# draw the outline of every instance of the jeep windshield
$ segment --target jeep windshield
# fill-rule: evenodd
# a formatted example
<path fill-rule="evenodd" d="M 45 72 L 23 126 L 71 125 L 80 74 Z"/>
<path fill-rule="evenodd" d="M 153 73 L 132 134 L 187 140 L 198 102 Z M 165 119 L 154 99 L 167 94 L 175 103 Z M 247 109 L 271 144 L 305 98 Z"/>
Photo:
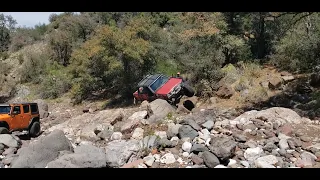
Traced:
<path fill-rule="evenodd" d="M 151 90 L 155 92 L 157 90 L 161 87 L 163 87 L 161 86 L 167 82 L 169 78 L 166 76 L 160 76 L 158 79 L 153 82 L 150 86 Z"/>
<path fill-rule="evenodd" d="M 9 106 L 0 106 L 0 114 L 6 114 L 10 113 L 11 107 Z"/>

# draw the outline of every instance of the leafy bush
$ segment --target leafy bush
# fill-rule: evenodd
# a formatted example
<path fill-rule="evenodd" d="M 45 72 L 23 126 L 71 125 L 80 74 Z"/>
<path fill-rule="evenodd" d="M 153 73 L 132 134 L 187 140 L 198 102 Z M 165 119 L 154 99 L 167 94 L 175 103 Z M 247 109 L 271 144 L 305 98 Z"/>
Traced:
<path fill-rule="evenodd" d="M 70 90 L 71 86 L 71 76 L 62 67 L 55 63 L 47 68 L 47 74 L 43 75 L 40 83 L 39 90 L 38 92 L 41 98 L 49 98 L 53 99 L 59 97 Z"/>
<path fill-rule="evenodd" d="M 23 58 L 23 62 L 19 70 L 20 79 L 22 83 L 28 82 L 39 83 L 40 81 L 40 75 L 42 75 L 46 72 L 46 68 L 51 62 L 49 54 L 47 52 L 46 47 L 43 46 L 43 44 L 35 44 L 35 45 L 27 47 L 21 52 L 23 54 Z M 22 60 L 18 60 L 21 62 Z"/>
<path fill-rule="evenodd" d="M 319 27 L 320 29 L 319 22 L 320 18 L 318 13 L 309 16 L 307 21 L 302 21 L 298 23 L 292 30 L 287 32 L 285 36 L 278 42 L 274 48 L 276 53 L 271 56 L 271 62 L 278 66 L 280 68 L 291 71 L 308 72 L 316 65 L 320 64 L 320 34 Z M 310 24 L 314 27 L 310 28 L 306 27 L 306 23 Z"/>

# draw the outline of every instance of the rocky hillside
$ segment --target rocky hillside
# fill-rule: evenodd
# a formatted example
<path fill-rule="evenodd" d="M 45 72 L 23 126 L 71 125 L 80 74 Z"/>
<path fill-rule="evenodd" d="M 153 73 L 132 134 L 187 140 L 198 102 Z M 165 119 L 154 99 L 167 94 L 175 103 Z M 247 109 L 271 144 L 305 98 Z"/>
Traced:
<path fill-rule="evenodd" d="M 207 109 L 195 108 L 190 112 L 178 110 L 162 100 L 156 100 L 150 103 L 144 102 L 138 107 L 95 111 L 92 107 L 85 113 L 72 114 L 72 110 L 64 108 L 57 111 L 51 109 L 51 113 L 48 117 L 44 116 L 41 121 L 43 132 L 41 136 L 34 139 L 30 139 L 22 133 L 4 134 L 0 135 L 1 167 L 60 168 L 72 168 L 89 167 L 100 168 L 104 167 L 115 168 L 170 168 L 256 168 L 319 167 L 320 147 L 320 140 L 318 136 L 320 129 L 318 122 L 300 116 L 295 112 L 287 108 L 275 107 L 259 111 L 255 110 L 249 111 L 239 115 L 234 109 L 216 108 Z M 42 115 L 46 110 L 45 105 L 40 103 Z M 69 117 L 62 122 L 60 118 L 69 116 Z"/>
<path fill-rule="evenodd" d="M 268 12 L 183 12 L 179 13 L 159 12 L 86 12 L 76 13 L 68 12 L 60 14 L 52 14 L 49 19 L 50 23 L 29 28 L 14 27 L 14 20 L 9 16 L 0 15 L 0 21 L 8 24 L 0 27 L 0 31 L 5 39 L 0 40 L 0 103 L 28 101 L 37 102 L 40 108 L 42 134 L 36 138 L 31 138 L 24 132 L 16 132 L 0 135 L 0 168 L 11 168 L 24 167 L 37 168 L 54 168 L 58 167 L 71 168 L 89 167 L 96 168 L 214 168 L 257 168 L 320 167 L 320 140 L 318 136 L 320 129 L 320 72 L 318 56 L 319 28 L 315 28 L 320 20 L 320 13 L 298 12 L 284 12 L 280 13 Z M 147 74 L 161 73 L 169 75 L 179 72 L 196 89 L 196 96 L 182 99 L 177 106 L 172 106 L 162 99 L 151 102 L 143 102 L 138 106 L 133 106 L 130 102 L 137 82 Z"/>

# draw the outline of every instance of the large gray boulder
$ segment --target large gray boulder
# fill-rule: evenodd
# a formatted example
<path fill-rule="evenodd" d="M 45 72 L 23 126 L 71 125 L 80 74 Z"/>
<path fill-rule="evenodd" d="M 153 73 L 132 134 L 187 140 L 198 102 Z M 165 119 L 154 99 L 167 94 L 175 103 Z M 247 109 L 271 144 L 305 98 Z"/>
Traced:
<path fill-rule="evenodd" d="M 0 144 L 4 144 L 4 145 L 9 147 L 16 148 L 20 146 L 20 144 L 12 135 L 8 134 L 0 134 Z"/>
<path fill-rule="evenodd" d="M 106 155 L 103 149 L 96 147 L 92 145 L 82 145 L 76 148 L 75 149 L 75 153 L 71 154 L 66 154 L 53 161 L 48 163 L 47 167 L 50 168 L 102 168 L 107 166 L 106 163 Z"/>
<path fill-rule="evenodd" d="M 172 113 L 176 111 L 174 107 L 169 104 L 166 100 L 161 99 L 157 99 L 153 101 L 149 104 L 149 110 L 150 110 L 152 115 L 149 118 L 149 122 L 153 123 L 161 120 L 166 117 L 169 113 Z"/>
<path fill-rule="evenodd" d="M 38 104 L 39 114 L 40 112 L 40 116 L 41 120 L 43 118 L 45 118 L 49 116 L 48 109 L 49 111 L 48 105 L 45 101 L 41 99 L 36 99 L 38 100 L 33 101 Z"/>
<path fill-rule="evenodd" d="M 33 142 L 27 147 L 21 148 L 20 151 L 19 157 L 14 162 L 11 167 L 14 168 L 44 168 L 50 162 L 54 160 L 59 156 L 59 152 L 62 151 L 73 151 L 72 145 L 61 130 L 54 130 L 53 132 L 48 135 L 44 137 L 42 137 L 37 141 Z"/>
<path fill-rule="evenodd" d="M 237 143 L 231 138 L 226 136 L 224 137 L 215 137 L 211 138 L 211 140 L 209 148 L 211 152 L 217 156 L 220 160 L 224 161 L 228 159 L 233 157 L 235 155 L 235 151 Z"/>
<path fill-rule="evenodd" d="M 140 149 L 139 141 L 135 140 L 123 141 L 125 140 L 117 140 L 108 143 L 106 149 L 106 156 L 107 166 L 110 167 L 120 167 L 127 163 L 128 161 L 131 157 L 132 156 L 136 155 Z"/>

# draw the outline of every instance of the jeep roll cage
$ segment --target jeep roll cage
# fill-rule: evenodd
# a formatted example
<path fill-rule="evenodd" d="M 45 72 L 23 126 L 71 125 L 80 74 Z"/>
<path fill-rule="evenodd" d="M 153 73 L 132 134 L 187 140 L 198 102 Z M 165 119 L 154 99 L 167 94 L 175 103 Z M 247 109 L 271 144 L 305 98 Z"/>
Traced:
<path fill-rule="evenodd" d="M 161 74 L 155 74 L 153 75 L 148 75 L 144 78 L 138 83 L 137 88 L 143 87 L 144 88 L 148 88 L 152 93 L 156 93 L 155 92 L 159 87 L 156 89 L 154 91 L 152 87 L 151 89 L 151 87 L 155 81 L 157 81 L 159 78 L 164 77 L 168 79 L 170 78 L 165 75 Z M 160 84 L 162 85 L 165 83 Z M 168 81 L 167 79 L 166 82 Z"/>

